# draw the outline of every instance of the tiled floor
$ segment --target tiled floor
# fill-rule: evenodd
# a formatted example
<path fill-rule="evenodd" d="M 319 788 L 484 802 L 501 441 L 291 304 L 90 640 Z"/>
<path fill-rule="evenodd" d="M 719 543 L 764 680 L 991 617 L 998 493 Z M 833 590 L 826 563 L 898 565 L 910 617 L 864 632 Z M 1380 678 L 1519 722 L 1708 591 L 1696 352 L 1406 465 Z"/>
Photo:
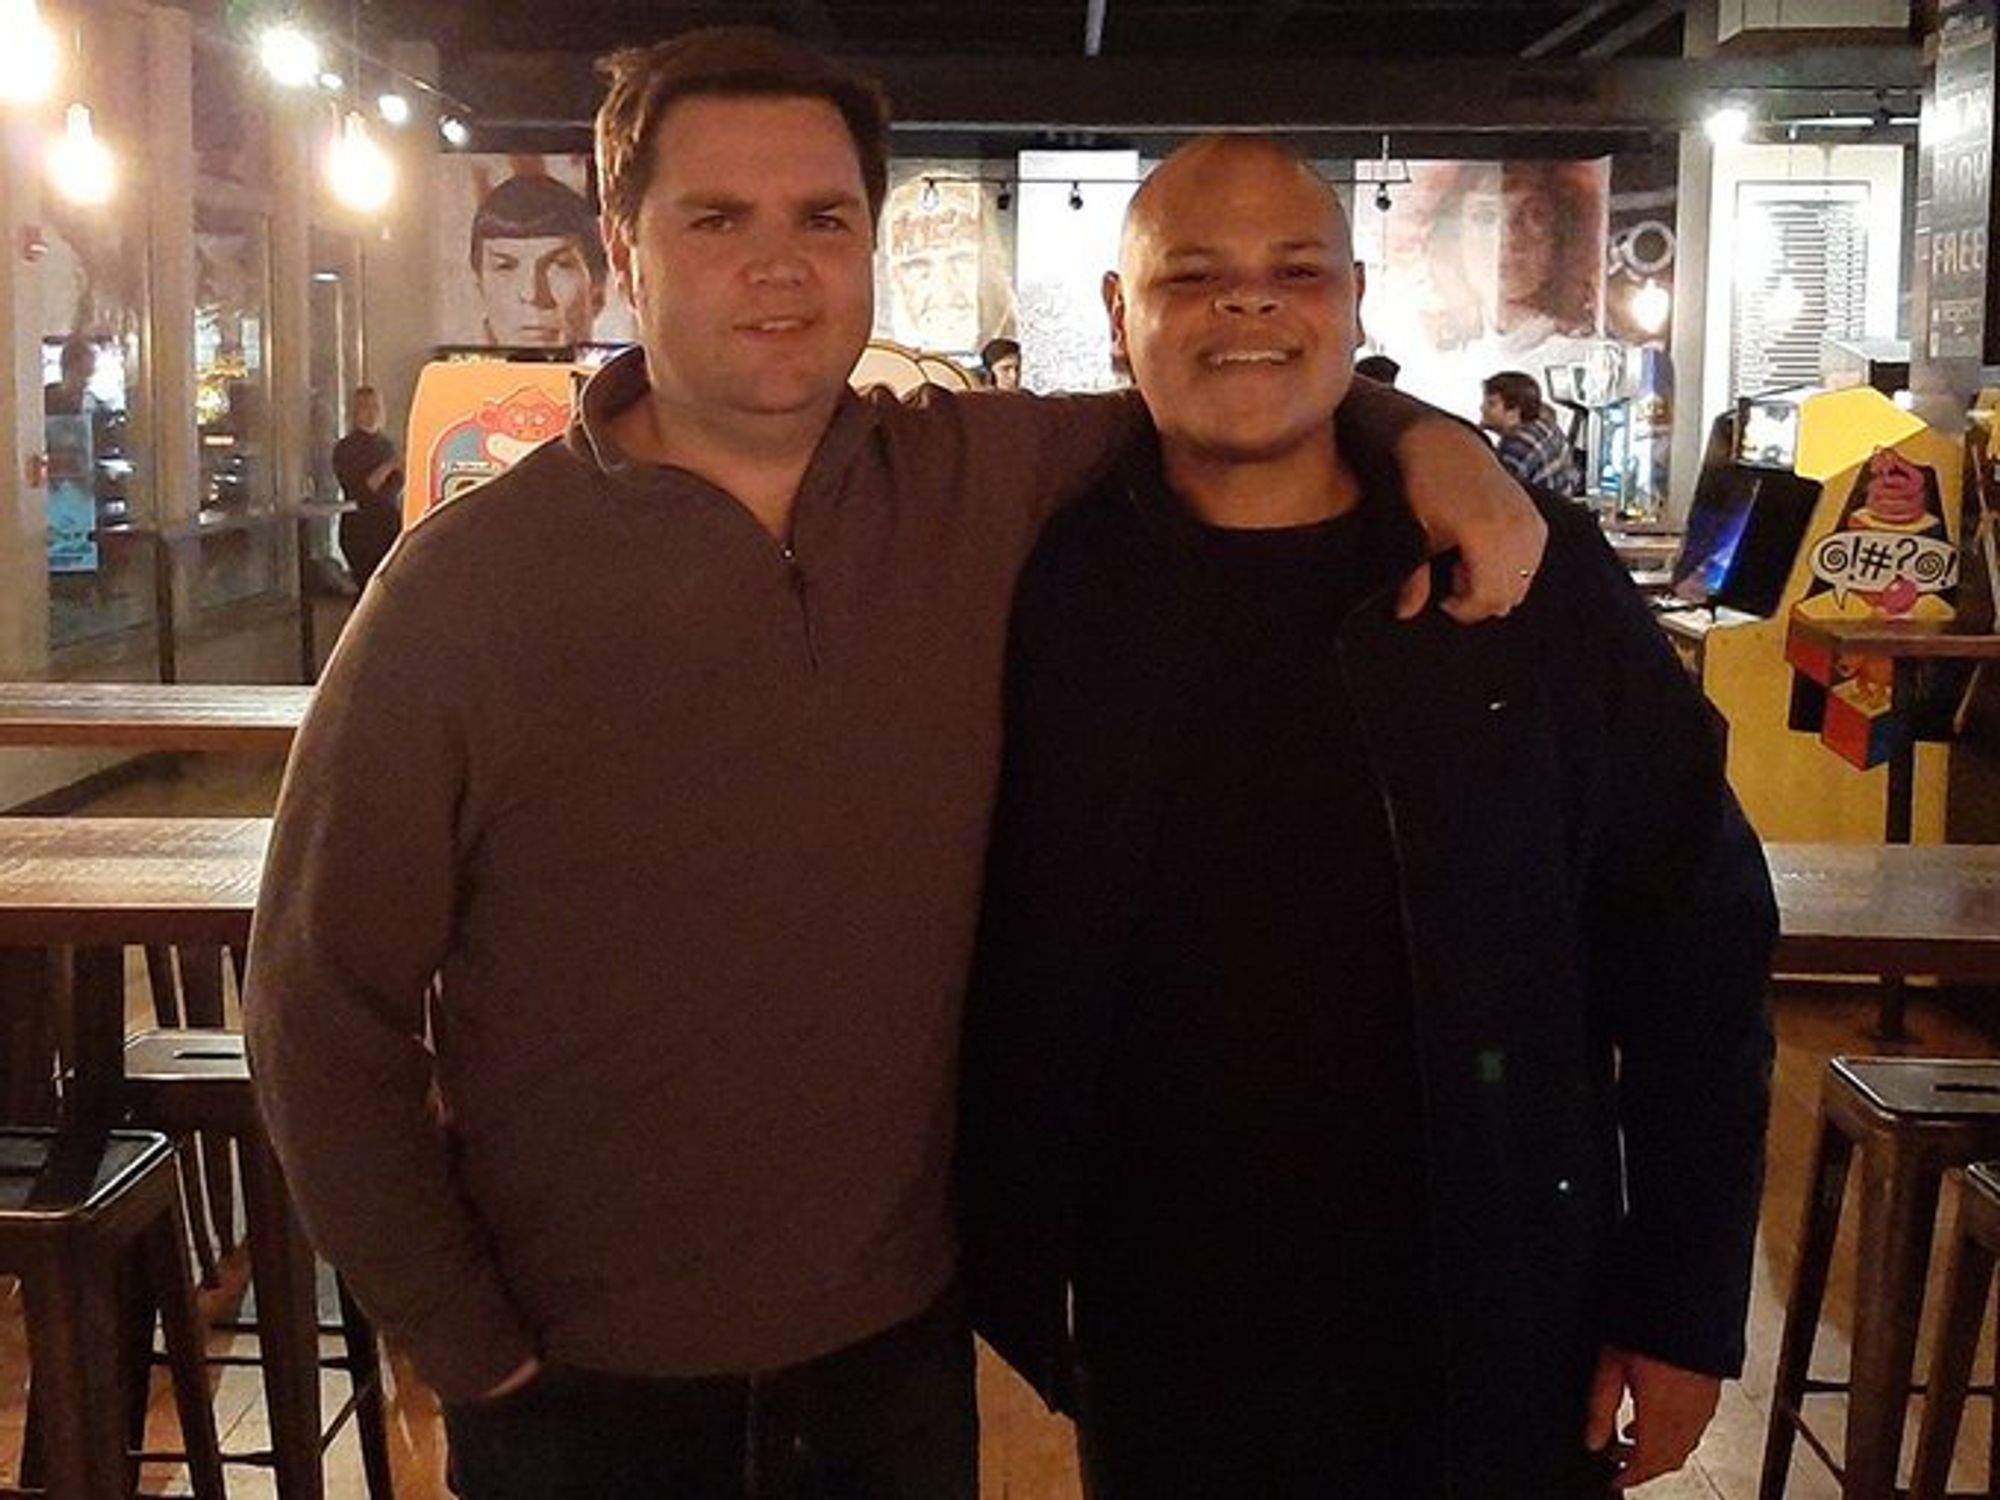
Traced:
<path fill-rule="evenodd" d="M 1779 1001 L 1780 1050 L 1767 1191 L 1752 1312 L 1750 1366 L 1742 1382 L 1727 1387 L 1718 1416 L 1690 1469 L 1636 1492 L 1646 1500 L 1749 1500 L 1755 1493 L 1784 1293 L 1791 1280 L 1819 1077 L 1827 1058 L 1837 1052 L 1872 1050 L 1864 1035 L 1873 1011 L 1864 996 L 1828 999 L 1823 995 Z M 981 1366 L 983 1493 L 990 1500 L 1072 1500 L 1078 1493 L 1068 1425 L 1043 1413 L 1033 1395 L 989 1357 Z M 191 761 L 181 778 L 122 789 L 92 810 L 102 812 L 249 813 L 267 810 L 275 789 L 275 768 L 255 762 Z M 400 1500 L 443 1500 L 441 1427 L 430 1394 L 405 1375 L 395 1390 L 392 1424 Z M 17 1294 L 0 1280 L 0 1485 L 11 1481 L 16 1463 L 24 1366 Z M 260 1443 L 262 1416 L 254 1376 L 234 1370 L 220 1379 L 216 1406 L 227 1449 Z M 1952 1055 L 1997 1055 L 1982 1033 L 1919 1001 L 1911 1014 L 1922 1052 Z M 1849 1239 L 1836 1266 L 1816 1374 L 1840 1374 L 1851 1317 L 1851 1212 Z M 357 1500 L 364 1494 L 351 1430 L 329 1452 L 329 1500 Z M 1967 1489 L 1984 1482 L 1985 1413 L 1975 1402 L 1961 1446 L 1959 1485 Z M 1789 1493 L 1791 1500 L 1835 1500 L 1837 1489 L 1800 1448 Z M 268 1476 L 257 1470 L 231 1470 L 230 1494 L 239 1498 L 272 1494 Z M 1840 1402 L 1818 1402 L 1837 1438 Z M 167 1441 L 173 1434 L 163 1398 L 155 1403 Z M 339 1399 L 340 1380 L 328 1376 L 329 1407 Z"/>

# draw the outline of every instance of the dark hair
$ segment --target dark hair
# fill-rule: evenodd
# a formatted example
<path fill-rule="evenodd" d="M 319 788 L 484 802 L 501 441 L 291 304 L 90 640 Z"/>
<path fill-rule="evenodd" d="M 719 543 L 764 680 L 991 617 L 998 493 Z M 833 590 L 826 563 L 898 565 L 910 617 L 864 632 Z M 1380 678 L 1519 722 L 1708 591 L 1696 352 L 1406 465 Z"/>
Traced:
<path fill-rule="evenodd" d="M 1399 362 L 1384 354 L 1371 354 L 1356 360 L 1353 372 L 1386 385 L 1394 385 L 1399 375 L 1401 367 Z"/>
<path fill-rule="evenodd" d="M 59 367 L 65 376 L 73 370 L 80 370 L 87 374 L 94 372 L 98 351 L 93 341 L 81 334 L 73 334 L 64 339 L 59 352 Z"/>
<path fill-rule="evenodd" d="M 604 281 L 608 264 L 596 221 L 585 198 L 569 186 L 547 175 L 531 173 L 509 177 L 486 194 L 473 217 L 470 233 L 470 260 L 475 273 L 480 272 L 483 246 L 488 239 L 575 238 L 595 283 Z"/>
<path fill-rule="evenodd" d="M 1016 340 L 1004 337 L 996 337 L 985 344 L 980 351 L 980 359 L 983 367 L 990 373 L 999 360 L 1010 357 L 1019 359 L 1021 355 L 1021 346 Z"/>
<path fill-rule="evenodd" d="M 1544 403 L 1540 387 L 1532 375 L 1519 371 L 1502 371 L 1488 377 L 1483 381 L 1483 389 L 1486 394 L 1496 397 L 1506 406 L 1519 412 L 1523 420 L 1532 421 L 1542 417 Z"/>
<path fill-rule="evenodd" d="M 609 91 L 595 118 L 596 157 L 604 210 L 612 223 L 628 228 L 635 220 L 654 173 L 654 143 L 663 120 L 678 101 L 697 96 L 821 99 L 841 113 L 856 150 L 872 222 L 886 197 L 889 134 L 887 102 L 878 84 L 842 63 L 784 34 L 759 27 L 718 27 L 691 31 L 651 46 L 622 49 L 599 61 L 598 69 L 609 80 Z"/>

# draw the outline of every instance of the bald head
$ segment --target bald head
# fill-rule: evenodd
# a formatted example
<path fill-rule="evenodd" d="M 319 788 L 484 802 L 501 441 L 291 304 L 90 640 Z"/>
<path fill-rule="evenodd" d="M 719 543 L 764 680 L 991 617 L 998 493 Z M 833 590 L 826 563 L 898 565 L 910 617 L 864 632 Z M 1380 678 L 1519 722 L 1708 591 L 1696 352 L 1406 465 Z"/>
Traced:
<path fill-rule="evenodd" d="M 1161 234 L 1187 224 L 1192 208 L 1199 203 L 1229 211 L 1240 206 L 1253 210 L 1264 205 L 1275 190 L 1307 208 L 1316 202 L 1324 216 L 1323 233 L 1331 252 L 1352 259 L 1352 240 L 1346 214 L 1334 189 L 1295 151 L 1272 138 L 1258 135 L 1209 135 L 1195 139 L 1176 150 L 1139 185 L 1128 205 L 1121 234 L 1120 271 L 1129 273 L 1130 258 L 1142 242 L 1157 242 Z"/>
<path fill-rule="evenodd" d="M 1261 494 L 1280 494 L 1269 477 L 1282 468 L 1297 481 L 1289 493 L 1317 506 L 1332 492 L 1336 456 L 1332 417 L 1348 386 L 1357 337 L 1359 284 L 1346 217 L 1332 189 L 1297 155 L 1265 137 L 1205 137 L 1176 152 L 1148 178 L 1129 204 L 1118 269 L 1104 284 L 1114 355 L 1125 362 L 1155 421 L 1170 479 L 1190 498 L 1241 483 Z"/>

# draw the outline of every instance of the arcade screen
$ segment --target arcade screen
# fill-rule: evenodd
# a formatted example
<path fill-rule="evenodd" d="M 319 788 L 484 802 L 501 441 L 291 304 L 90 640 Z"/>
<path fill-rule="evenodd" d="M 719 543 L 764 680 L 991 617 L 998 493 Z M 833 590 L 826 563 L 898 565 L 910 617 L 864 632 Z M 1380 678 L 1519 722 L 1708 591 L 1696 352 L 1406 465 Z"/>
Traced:
<path fill-rule="evenodd" d="M 1796 459 L 1800 405 L 1794 397 L 1779 398 L 1746 398 L 1739 403 L 1740 435 L 1736 457 L 1737 462 L 1757 467 L 1791 471 Z"/>
<path fill-rule="evenodd" d="M 1717 418 L 1689 518 L 1686 536 L 1673 572 L 1673 592 L 1681 599 L 1765 617 L 1775 614 L 1820 496 L 1820 486 L 1787 471 L 1728 462 L 1734 448 L 1732 416 Z"/>

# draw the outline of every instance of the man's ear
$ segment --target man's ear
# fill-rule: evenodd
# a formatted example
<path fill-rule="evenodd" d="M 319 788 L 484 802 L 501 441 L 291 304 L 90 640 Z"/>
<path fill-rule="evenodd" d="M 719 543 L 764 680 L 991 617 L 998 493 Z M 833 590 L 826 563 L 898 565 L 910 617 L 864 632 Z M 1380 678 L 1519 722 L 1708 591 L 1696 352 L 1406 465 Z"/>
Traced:
<path fill-rule="evenodd" d="M 1108 270 L 1103 277 L 1102 292 L 1110 327 L 1111 352 L 1114 363 L 1120 370 L 1128 366 L 1125 332 L 1125 307 L 1120 278 L 1117 272 Z"/>
<path fill-rule="evenodd" d="M 600 218 L 600 232 L 610 268 L 612 279 L 628 303 L 636 305 L 630 274 L 632 253 L 629 237 L 608 213 Z"/>

